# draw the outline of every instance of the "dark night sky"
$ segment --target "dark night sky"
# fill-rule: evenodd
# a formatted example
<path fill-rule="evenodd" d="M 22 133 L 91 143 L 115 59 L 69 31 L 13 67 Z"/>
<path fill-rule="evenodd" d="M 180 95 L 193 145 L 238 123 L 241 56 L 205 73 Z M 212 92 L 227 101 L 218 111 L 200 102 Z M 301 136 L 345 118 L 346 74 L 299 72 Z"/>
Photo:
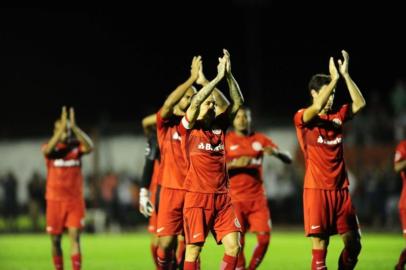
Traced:
<path fill-rule="evenodd" d="M 341 48 L 347 49 L 350 54 L 350 73 L 361 89 L 368 101 L 373 92 L 380 92 L 383 102 L 387 102 L 389 92 L 398 78 L 406 78 L 405 62 L 406 58 L 402 17 L 396 14 L 400 7 L 377 4 L 368 4 L 368 11 L 341 3 L 333 7 L 323 5 L 324 12 L 316 11 L 315 6 L 296 6 L 291 2 L 244 1 L 236 0 L 214 5 L 188 5 L 186 11 L 175 11 L 177 7 L 153 5 L 146 8 L 100 7 L 90 9 L 0 9 L 1 89 L 1 115 L 3 123 L 0 129 L 0 137 L 49 134 L 63 104 L 74 106 L 77 112 L 78 123 L 87 127 L 99 125 L 104 119 L 113 123 L 132 122 L 138 127 L 142 117 L 153 112 L 159 108 L 167 94 L 188 77 L 191 60 L 196 53 L 203 56 L 205 74 L 210 78 L 215 74 L 217 57 L 221 55 L 222 48 L 228 48 L 232 57 L 233 72 L 240 84 L 247 102 L 257 115 L 289 121 L 297 109 L 305 105 L 309 98 L 306 87 L 309 78 L 313 73 L 328 72 L 328 56 L 339 57 Z M 344 90 L 340 98 L 344 100 L 347 96 Z"/>

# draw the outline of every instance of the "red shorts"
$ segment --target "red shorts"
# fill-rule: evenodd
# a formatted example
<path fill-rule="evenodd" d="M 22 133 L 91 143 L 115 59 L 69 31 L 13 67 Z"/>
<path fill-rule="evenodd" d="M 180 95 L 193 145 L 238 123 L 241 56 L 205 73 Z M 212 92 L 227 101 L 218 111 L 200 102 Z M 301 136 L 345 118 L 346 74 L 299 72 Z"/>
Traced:
<path fill-rule="evenodd" d="M 207 194 L 203 193 L 187 192 L 185 198 L 185 204 L 183 213 L 184 215 L 185 233 L 186 243 L 189 244 L 204 242 L 210 230 L 219 245 L 224 236 L 232 232 L 241 232 L 241 226 L 236 216 L 228 193 L 220 194 Z"/>
<path fill-rule="evenodd" d="M 159 208 L 157 216 L 157 225 L 156 232 L 158 236 L 166 236 L 179 235 L 183 233 L 183 210 L 185 195 L 186 191 L 184 190 L 161 187 L 159 198 Z"/>
<path fill-rule="evenodd" d="M 155 211 L 154 211 L 150 217 L 149 216 L 148 230 L 150 233 L 155 234 L 156 232 L 157 226 L 156 228 L 157 224 L 157 215 Z"/>
<path fill-rule="evenodd" d="M 304 207 L 304 227 L 306 236 L 321 234 L 327 235 L 342 234 L 351 231 L 359 230 L 359 225 L 355 210 L 352 203 L 348 189 L 335 190 L 304 189 L 303 197 Z"/>
<path fill-rule="evenodd" d="M 241 224 L 242 230 L 244 233 L 248 230 L 251 232 L 264 232 L 269 233 L 272 229 L 270 212 L 267 201 L 266 197 L 263 197 L 257 200 L 243 201 L 239 201 L 233 202 L 234 209 L 237 217 Z"/>
<path fill-rule="evenodd" d="M 403 234 L 406 236 L 406 209 L 401 209 L 400 207 L 399 211 L 399 215 L 402 227 Z"/>
<path fill-rule="evenodd" d="M 77 199 L 79 200 L 63 201 L 47 200 L 46 215 L 46 231 L 50 234 L 62 234 L 65 228 L 78 228 L 80 229 L 84 227 L 85 207 L 85 203 L 83 199 Z"/>

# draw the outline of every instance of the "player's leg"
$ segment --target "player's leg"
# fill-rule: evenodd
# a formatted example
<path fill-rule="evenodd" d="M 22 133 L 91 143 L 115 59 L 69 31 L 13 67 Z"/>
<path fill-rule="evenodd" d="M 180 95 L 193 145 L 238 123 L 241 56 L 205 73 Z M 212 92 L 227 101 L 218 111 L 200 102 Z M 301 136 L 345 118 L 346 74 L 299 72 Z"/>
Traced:
<path fill-rule="evenodd" d="M 238 255 L 241 249 L 240 242 L 241 228 L 241 224 L 236 216 L 235 211 L 230 198 L 228 194 L 223 194 L 219 195 L 216 195 L 214 204 L 217 213 L 216 214 L 212 228 L 212 232 L 214 235 L 217 243 L 222 243 L 224 247 L 225 251 L 221 266 L 223 270 L 235 269 L 237 264 L 238 259 Z"/>
<path fill-rule="evenodd" d="M 62 203 L 58 201 L 54 201 L 46 200 L 46 231 L 50 234 L 51 240 L 51 248 L 53 264 L 56 270 L 64 270 L 63 261 L 63 255 L 61 243 L 63 231 L 64 215 L 64 211 L 62 207 Z"/>
<path fill-rule="evenodd" d="M 358 260 L 358 256 L 361 250 L 361 238 L 358 221 L 355 210 L 352 203 L 348 189 L 343 189 L 345 190 L 336 191 L 337 196 L 336 201 L 338 201 L 337 206 L 337 231 L 341 236 L 344 243 L 344 247 L 340 255 L 338 265 L 338 269 L 341 270 L 354 269 L 356 264 Z"/>
<path fill-rule="evenodd" d="M 157 222 L 157 228 L 156 232 L 159 238 L 158 241 L 157 260 L 159 265 L 158 269 L 169 269 L 174 262 L 176 265 L 176 256 L 177 236 L 183 233 L 183 206 L 185 198 L 185 191 L 162 187 L 160 193 L 159 200 L 160 198 Z"/>
<path fill-rule="evenodd" d="M 51 246 L 53 261 L 54 266 L 56 270 L 62 270 L 64 269 L 63 264 L 63 255 L 61 243 L 62 238 L 62 234 L 54 234 L 56 235 L 51 235 L 51 240 L 52 246 Z"/>
<path fill-rule="evenodd" d="M 70 240 L 71 246 L 71 255 L 72 269 L 75 270 L 80 270 L 81 268 L 82 256 L 81 258 L 80 238 L 80 228 L 76 228 L 70 227 L 69 229 L 68 227 L 68 232 Z"/>
<path fill-rule="evenodd" d="M 199 265 L 198 261 L 204 242 L 199 242 L 201 243 L 186 244 L 185 257 L 184 265 L 183 269 L 186 270 L 197 270 L 199 269 Z"/>
<path fill-rule="evenodd" d="M 248 218 L 248 212 L 250 212 L 252 207 L 244 201 L 239 201 L 237 202 L 233 202 L 234 213 L 239 221 L 241 226 L 240 245 L 240 251 L 238 255 L 236 270 L 245 270 L 245 265 L 246 263 L 244 251 L 245 243 L 245 234 L 247 229 L 248 223 L 247 216 Z M 248 208 L 248 211 L 244 211 L 247 210 Z"/>
<path fill-rule="evenodd" d="M 329 236 L 332 232 L 332 224 L 329 218 L 332 214 L 330 209 L 335 209 L 333 204 L 334 200 L 331 197 L 331 192 L 327 190 L 309 189 L 304 189 L 303 196 L 304 224 L 305 232 L 306 236 L 311 237 L 312 247 L 312 258 L 311 269 L 326 269 L 326 262 L 327 250 L 329 242 Z"/>
<path fill-rule="evenodd" d="M 182 235 L 178 235 L 177 240 L 176 259 L 178 269 L 183 269 L 183 266 L 185 258 L 185 252 L 186 248 L 185 241 L 185 237 Z"/>
<path fill-rule="evenodd" d="M 401 252 L 399 257 L 397 265 L 395 267 L 396 270 L 403 270 L 406 263 L 406 248 L 404 248 Z M 399 215 L 402 227 L 403 235 L 403 236 L 406 241 L 406 210 L 400 209 L 399 210 Z"/>
<path fill-rule="evenodd" d="M 257 242 L 253 254 L 248 267 L 249 270 L 257 268 L 262 261 L 267 251 L 270 242 L 271 230 L 271 220 L 270 211 L 265 196 L 264 198 L 252 201 L 251 207 L 251 211 L 248 216 L 248 222 L 251 232 L 256 232 Z"/>
<path fill-rule="evenodd" d="M 312 262 L 311 269 L 313 270 L 322 269 L 326 269 L 326 261 L 327 251 L 329 243 L 329 237 L 325 235 L 311 235 L 312 249 Z"/>
<path fill-rule="evenodd" d="M 240 236 L 240 232 L 231 232 L 227 234 L 222 238 L 223 247 L 224 245 L 225 254 L 224 254 L 222 262 L 221 267 L 222 270 L 233 270 L 236 268 L 238 255 L 240 250 L 240 245 L 239 240 Z"/>
<path fill-rule="evenodd" d="M 350 231 L 341 235 L 342 238 L 344 243 L 344 248 L 341 253 L 340 255 L 339 262 L 339 270 L 350 270 L 354 269 L 356 264 L 358 260 L 358 256 L 361 250 L 361 242 L 360 240 L 361 238 L 358 232 L 359 231 Z"/>

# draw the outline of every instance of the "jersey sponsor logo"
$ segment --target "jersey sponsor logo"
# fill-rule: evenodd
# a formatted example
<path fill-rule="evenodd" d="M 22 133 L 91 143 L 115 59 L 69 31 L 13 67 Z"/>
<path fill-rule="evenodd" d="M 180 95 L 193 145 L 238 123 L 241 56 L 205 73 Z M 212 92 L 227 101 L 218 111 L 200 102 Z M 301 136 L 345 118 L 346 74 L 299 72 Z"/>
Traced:
<path fill-rule="evenodd" d="M 320 228 L 320 225 L 311 225 L 311 230 L 314 230 Z"/>
<path fill-rule="evenodd" d="M 317 143 L 322 144 L 330 145 L 334 145 L 341 144 L 342 140 L 342 137 L 338 137 L 333 140 L 328 140 L 324 139 L 320 134 L 319 137 L 317 139 Z"/>
<path fill-rule="evenodd" d="M 234 151 L 235 150 L 240 146 L 236 144 L 234 145 L 232 145 L 230 146 L 230 150 Z"/>
<path fill-rule="evenodd" d="M 178 132 L 175 131 L 172 135 L 172 139 L 175 140 L 181 141 L 181 137 Z"/>
<path fill-rule="evenodd" d="M 219 145 L 213 148 L 211 144 L 209 143 L 204 143 L 202 142 L 198 144 L 198 149 L 203 150 L 218 152 L 224 150 L 224 146 L 223 144 L 219 144 Z"/>
<path fill-rule="evenodd" d="M 55 159 L 53 163 L 54 166 L 57 167 L 76 167 L 80 166 L 80 160 L 76 159 L 71 159 L 67 160 L 61 159 Z"/>
<path fill-rule="evenodd" d="M 262 158 L 252 158 L 250 162 L 251 165 L 261 165 L 262 163 Z"/>
<path fill-rule="evenodd" d="M 261 151 L 263 148 L 262 144 L 260 142 L 256 141 L 255 140 L 252 144 L 252 148 L 256 151 Z"/>

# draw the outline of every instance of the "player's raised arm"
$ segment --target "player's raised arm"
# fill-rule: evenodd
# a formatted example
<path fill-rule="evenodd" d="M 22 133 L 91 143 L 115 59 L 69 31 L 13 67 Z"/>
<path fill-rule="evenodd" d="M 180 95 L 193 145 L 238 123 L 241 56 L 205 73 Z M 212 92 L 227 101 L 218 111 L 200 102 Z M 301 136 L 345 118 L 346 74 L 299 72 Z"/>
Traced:
<path fill-rule="evenodd" d="M 322 86 L 321 89 L 310 89 L 313 100 L 313 104 L 306 108 L 303 114 L 303 122 L 306 123 L 312 120 L 316 116 L 320 113 L 327 103 L 330 96 L 333 92 L 336 86 L 337 82 L 339 78 L 339 74 L 335 65 L 333 57 L 330 57 L 329 64 L 330 80 L 329 84 Z"/>
<path fill-rule="evenodd" d="M 161 109 L 161 117 L 163 118 L 167 118 L 172 115 L 174 107 L 183 96 L 190 87 L 192 87 L 197 78 L 198 78 L 199 70 L 201 67 L 201 56 L 194 56 L 192 62 L 191 69 L 189 78 L 183 83 L 181 84 L 174 90 L 172 92 L 167 98 L 164 103 Z"/>
<path fill-rule="evenodd" d="M 344 79 L 352 100 L 352 104 L 351 108 L 352 110 L 352 114 L 354 114 L 358 113 L 361 109 L 365 107 L 366 103 L 366 102 L 360 90 L 351 78 L 349 74 L 348 68 L 349 62 L 349 54 L 344 50 L 342 50 L 343 60 L 343 62 L 340 58 L 338 61 L 339 66 L 339 70 Z"/>
<path fill-rule="evenodd" d="M 46 146 L 42 148 L 42 151 L 44 155 L 49 155 L 54 149 L 54 148 L 60 140 L 65 134 L 66 137 L 67 121 L 67 111 L 65 106 L 63 106 L 62 109 L 61 117 L 55 122 L 54 131 L 53 135 L 46 145 Z"/>
<path fill-rule="evenodd" d="M 192 128 L 199 114 L 200 109 L 200 105 L 206 100 L 213 91 L 215 87 L 221 80 L 224 77 L 225 73 L 226 57 L 224 56 L 221 58 L 219 58 L 219 63 L 217 67 L 217 74 L 215 78 L 204 86 L 193 98 L 189 107 L 186 112 L 186 116 L 189 123 L 189 127 Z"/>
<path fill-rule="evenodd" d="M 155 128 L 157 119 L 156 116 L 155 112 L 154 114 L 149 115 L 143 118 L 142 121 L 142 125 L 144 133 L 144 134 L 148 136 L 151 132 L 155 132 L 156 130 Z"/>
<path fill-rule="evenodd" d="M 225 49 L 223 49 L 223 51 L 226 57 L 226 77 L 229 89 L 229 93 L 231 98 L 231 105 L 230 103 L 231 108 L 229 110 L 229 115 L 230 119 L 233 119 L 235 115 L 244 102 L 244 99 L 242 93 L 238 84 L 232 73 L 231 68 L 231 60 L 229 52 Z"/>
<path fill-rule="evenodd" d="M 216 87 L 215 86 L 213 93 L 215 100 L 216 111 L 216 115 L 218 115 L 226 111 L 230 103 L 223 93 Z M 203 70 L 203 63 L 199 71 L 199 75 L 197 80 L 195 82 L 203 87 L 209 83 L 209 82 L 205 76 Z"/>
<path fill-rule="evenodd" d="M 93 149 L 93 143 L 89 136 L 77 126 L 75 116 L 74 108 L 72 106 L 70 109 L 70 118 L 69 118 L 72 131 L 81 144 L 81 151 L 85 154 L 86 154 L 90 153 Z"/>

